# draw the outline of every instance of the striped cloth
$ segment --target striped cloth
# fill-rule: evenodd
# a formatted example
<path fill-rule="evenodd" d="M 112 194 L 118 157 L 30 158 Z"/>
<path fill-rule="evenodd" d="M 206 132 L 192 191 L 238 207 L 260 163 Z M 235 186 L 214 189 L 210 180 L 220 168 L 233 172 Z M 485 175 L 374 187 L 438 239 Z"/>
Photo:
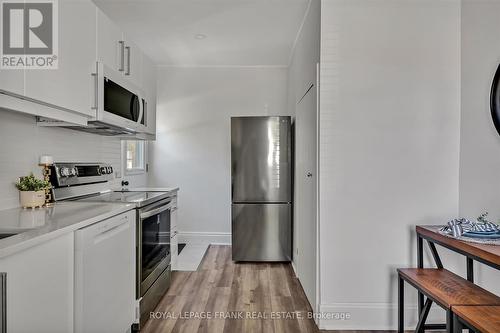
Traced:
<path fill-rule="evenodd" d="M 448 225 L 439 230 L 448 233 L 452 233 L 454 237 L 458 237 L 462 236 L 465 232 L 485 232 L 500 231 L 500 227 L 497 225 L 488 221 L 486 221 L 483 217 L 482 221 L 471 222 L 471 221 L 465 218 L 458 218 L 460 219 L 455 219 L 448 222 Z"/>

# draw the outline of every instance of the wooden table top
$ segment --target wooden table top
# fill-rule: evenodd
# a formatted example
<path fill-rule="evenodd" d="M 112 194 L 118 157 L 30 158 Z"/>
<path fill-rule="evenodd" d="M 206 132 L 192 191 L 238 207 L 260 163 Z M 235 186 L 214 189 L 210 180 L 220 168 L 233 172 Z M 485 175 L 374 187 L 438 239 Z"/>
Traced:
<path fill-rule="evenodd" d="M 498 245 L 481 244 L 459 240 L 443 235 L 439 231 L 440 226 L 431 225 L 433 226 L 417 226 L 416 231 L 422 238 L 430 240 L 449 249 L 467 256 L 495 268 L 500 269 L 500 246 Z"/>
<path fill-rule="evenodd" d="M 456 314 L 466 322 L 472 325 L 477 329 L 478 329 L 482 332 L 489 333 L 495 333 L 500 332 L 500 306 L 453 306 L 452 309 Z"/>

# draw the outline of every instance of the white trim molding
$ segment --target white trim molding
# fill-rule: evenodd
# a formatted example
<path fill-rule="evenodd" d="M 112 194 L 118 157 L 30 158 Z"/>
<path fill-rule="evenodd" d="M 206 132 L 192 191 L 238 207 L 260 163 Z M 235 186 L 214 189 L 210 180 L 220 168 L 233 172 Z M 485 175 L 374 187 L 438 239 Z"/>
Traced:
<path fill-rule="evenodd" d="M 194 68 L 213 69 L 228 69 L 226 68 L 235 69 L 286 69 L 289 67 L 288 64 L 254 65 L 214 65 L 192 64 L 160 64 L 156 67 L 160 69 L 167 68 L 165 69 L 172 68 L 185 68 L 190 69 Z"/>
<path fill-rule="evenodd" d="M 83 114 L 79 113 L 75 111 L 51 105 L 51 104 L 36 101 L 23 96 L 15 95 L 0 90 L 0 104 L 2 109 L 6 109 L 49 119 L 51 120 L 43 119 L 37 124 L 40 126 L 49 126 L 54 125 L 54 123 L 60 124 L 60 122 L 86 126 L 89 118 Z"/>
<path fill-rule="evenodd" d="M 333 303 L 329 304 L 320 304 L 319 320 L 318 327 L 322 330 L 396 330 L 398 317 L 397 312 L 397 304 L 393 303 Z M 417 309 L 414 303 L 405 305 L 405 329 L 414 330 L 417 323 Z M 428 323 L 445 323 L 445 311 L 439 308 L 433 307 L 428 318 Z"/>
<path fill-rule="evenodd" d="M 179 243 L 196 244 L 205 243 L 217 245 L 231 245 L 231 233 L 227 232 L 186 232 L 180 231 L 178 235 L 179 239 Z"/>
<path fill-rule="evenodd" d="M 298 280 L 297 270 L 296 269 L 296 265 L 294 260 L 293 259 L 290 263 L 294 272 L 295 276 Z M 300 284 L 300 279 L 299 282 Z"/>

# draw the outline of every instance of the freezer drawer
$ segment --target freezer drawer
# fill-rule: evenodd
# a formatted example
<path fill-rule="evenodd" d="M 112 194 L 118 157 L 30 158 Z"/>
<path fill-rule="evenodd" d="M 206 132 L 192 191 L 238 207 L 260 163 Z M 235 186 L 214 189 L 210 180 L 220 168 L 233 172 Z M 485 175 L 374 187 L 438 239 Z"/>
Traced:
<path fill-rule="evenodd" d="M 291 261 L 292 238 L 291 225 L 291 204 L 232 204 L 232 259 L 235 261 Z"/>

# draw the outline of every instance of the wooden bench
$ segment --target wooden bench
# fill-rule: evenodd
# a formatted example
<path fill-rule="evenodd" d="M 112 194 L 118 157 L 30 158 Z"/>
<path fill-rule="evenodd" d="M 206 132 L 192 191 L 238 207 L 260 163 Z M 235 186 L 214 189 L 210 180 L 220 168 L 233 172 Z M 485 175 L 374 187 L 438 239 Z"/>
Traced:
<path fill-rule="evenodd" d="M 418 322 L 415 332 L 424 332 L 424 328 L 433 329 L 443 328 L 442 325 L 426 325 L 425 323 L 433 301 L 447 312 L 445 329 L 451 333 L 453 332 L 453 318 L 452 307 L 462 305 L 467 306 L 490 305 L 500 305 L 500 298 L 494 294 L 445 269 L 423 268 L 406 268 L 404 269 L 398 269 L 398 290 L 399 294 L 398 303 L 398 332 L 404 332 L 404 283 L 405 281 L 414 287 L 427 297 Z"/>
<path fill-rule="evenodd" d="M 462 333 L 462 330 L 468 328 L 474 330 L 475 332 L 490 333 L 496 333 L 500 332 L 500 306 L 452 306 L 453 318 L 453 325 L 455 332 Z"/>

